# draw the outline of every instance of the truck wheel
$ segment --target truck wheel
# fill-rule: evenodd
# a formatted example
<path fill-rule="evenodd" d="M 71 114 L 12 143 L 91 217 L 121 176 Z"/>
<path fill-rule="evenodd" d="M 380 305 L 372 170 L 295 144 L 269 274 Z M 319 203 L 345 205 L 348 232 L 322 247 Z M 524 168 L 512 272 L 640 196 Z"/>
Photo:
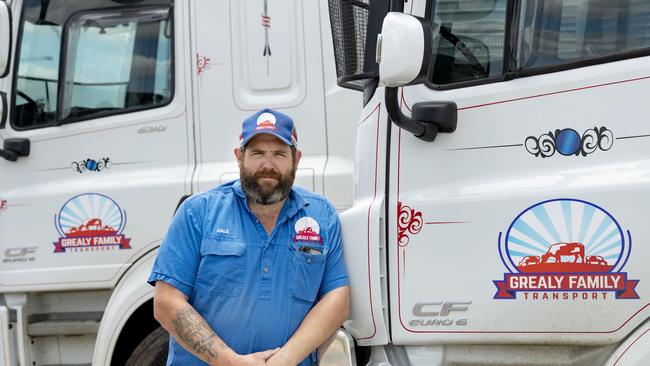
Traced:
<path fill-rule="evenodd" d="M 128 359 L 125 366 L 163 366 L 166 364 L 168 353 L 169 334 L 163 327 L 158 327 L 140 342 Z"/>

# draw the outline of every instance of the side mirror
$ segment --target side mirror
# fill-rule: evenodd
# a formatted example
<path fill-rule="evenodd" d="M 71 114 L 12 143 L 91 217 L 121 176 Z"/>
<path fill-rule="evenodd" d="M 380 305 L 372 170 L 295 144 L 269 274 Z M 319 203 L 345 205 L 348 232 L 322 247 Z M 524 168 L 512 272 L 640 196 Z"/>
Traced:
<path fill-rule="evenodd" d="M 416 137 L 424 141 L 433 142 L 439 132 L 451 133 L 455 131 L 457 122 L 457 107 L 455 103 L 442 101 L 433 103 L 429 102 L 416 103 L 413 107 L 413 112 L 411 116 L 407 116 L 402 113 L 399 102 L 398 87 L 402 86 L 420 84 L 426 80 L 432 51 L 431 46 L 431 26 L 428 20 L 416 17 L 399 12 L 390 12 L 385 16 L 382 28 L 382 33 L 378 36 L 376 57 L 379 64 L 379 84 L 385 86 L 385 107 L 392 122 L 398 127 L 410 132 Z"/>
<path fill-rule="evenodd" d="M 11 56 L 12 40 L 12 27 L 11 10 L 5 1 L 0 1 L 0 78 L 7 76 L 8 75 Z"/>
<path fill-rule="evenodd" d="M 379 84 L 387 87 L 396 87 L 422 83 L 426 80 L 429 63 L 431 56 L 431 27 L 428 20 L 398 12 L 389 12 L 383 20 L 382 33 L 378 35 L 376 60 L 379 64 Z"/>

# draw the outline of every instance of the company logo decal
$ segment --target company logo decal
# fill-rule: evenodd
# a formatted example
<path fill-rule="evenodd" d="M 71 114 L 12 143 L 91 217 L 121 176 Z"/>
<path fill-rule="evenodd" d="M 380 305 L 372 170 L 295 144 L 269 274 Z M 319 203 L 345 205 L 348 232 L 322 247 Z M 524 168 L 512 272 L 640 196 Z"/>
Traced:
<path fill-rule="evenodd" d="M 98 160 L 88 159 L 78 162 L 73 162 L 71 165 L 73 170 L 81 174 L 87 171 L 92 171 L 99 172 L 105 169 L 110 169 L 112 165 L 110 158 L 103 158 Z"/>
<path fill-rule="evenodd" d="M 119 207 L 115 201 L 104 195 L 93 193 L 89 193 L 76 196 L 65 203 L 57 216 L 55 214 L 55 224 L 60 237 L 54 244 L 54 252 L 59 254 L 68 250 L 75 252 L 86 251 L 94 251 L 120 249 L 130 249 L 130 239 L 125 237 L 123 233 L 126 223 L 126 212 Z"/>
<path fill-rule="evenodd" d="M 598 150 L 607 151 L 613 146 L 614 139 L 613 132 L 605 127 L 595 128 L 587 130 L 581 135 L 575 130 L 568 128 L 560 130 L 558 128 L 554 133 L 550 132 L 538 137 L 530 136 L 525 139 L 525 147 L 529 153 L 537 157 L 547 158 L 553 156 L 556 151 L 563 156 L 577 156 L 581 155 L 584 157 Z"/>
<path fill-rule="evenodd" d="M 254 130 L 264 130 L 268 129 L 275 130 L 276 128 L 276 117 L 271 113 L 265 112 L 260 115 L 257 119 L 257 126 Z"/>
<path fill-rule="evenodd" d="M 8 207 L 8 204 L 6 200 L 4 200 L 0 199 L 0 212 L 1 212 L 5 211 Z"/>
<path fill-rule="evenodd" d="M 585 201 L 573 199 L 557 199 L 542 202 L 530 207 L 516 217 L 505 234 L 499 233 L 499 250 L 502 261 L 509 272 L 504 274 L 504 280 L 493 280 L 498 290 L 494 299 L 516 299 L 519 291 L 526 300 L 576 300 L 581 299 L 604 300 L 612 291 L 617 299 L 639 299 L 635 288 L 640 280 L 629 280 L 626 272 L 622 271 L 630 256 L 632 245 L 632 238 L 629 230 L 624 232 L 613 216 L 599 206 Z"/>
<path fill-rule="evenodd" d="M 294 227 L 296 234 L 293 241 L 302 241 L 322 243 L 322 238 L 319 234 L 320 232 L 320 228 L 317 222 L 313 218 L 309 217 L 302 217 L 295 223 Z"/>

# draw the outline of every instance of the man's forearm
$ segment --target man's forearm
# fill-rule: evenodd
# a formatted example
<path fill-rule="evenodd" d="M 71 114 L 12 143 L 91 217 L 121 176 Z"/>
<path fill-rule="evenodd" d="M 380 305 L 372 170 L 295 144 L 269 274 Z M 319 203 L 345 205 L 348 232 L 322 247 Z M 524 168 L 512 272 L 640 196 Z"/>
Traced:
<path fill-rule="evenodd" d="M 327 340 L 343 323 L 348 318 L 349 312 L 349 287 L 345 286 L 334 290 L 329 293 L 318 302 L 307 315 L 293 336 L 287 342 L 268 362 L 269 365 L 295 365 L 304 359 L 314 350 Z"/>
<path fill-rule="evenodd" d="M 168 329 L 186 349 L 207 363 L 214 364 L 221 355 L 230 349 L 225 344 L 214 332 L 205 320 L 190 304 L 177 310 L 175 316 L 171 321 L 172 329 Z"/>
<path fill-rule="evenodd" d="M 216 334 L 202 316 L 190 305 L 182 294 L 168 284 L 159 281 L 156 285 L 156 293 L 154 299 L 154 311 L 156 318 L 171 335 L 187 350 L 208 364 L 215 365 L 228 364 L 225 359 L 234 353 Z"/>

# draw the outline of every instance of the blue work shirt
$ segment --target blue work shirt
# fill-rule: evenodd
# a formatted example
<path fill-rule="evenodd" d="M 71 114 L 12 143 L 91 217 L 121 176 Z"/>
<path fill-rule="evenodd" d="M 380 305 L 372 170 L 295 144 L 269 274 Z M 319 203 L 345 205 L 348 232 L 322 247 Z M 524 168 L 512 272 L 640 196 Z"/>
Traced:
<path fill-rule="evenodd" d="M 273 231 L 268 236 L 262 224 L 250 210 L 238 180 L 188 198 L 179 208 L 173 219 L 159 252 L 148 281 L 152 285 L 161 280 L 173 286 L 187 296 L 191 305 L 203 316 L 218 336 L 238 354 L 248 354 L 283 346 L 294 333 L 317 300 L 333 289 L 349 284 L 343 257 L 339 220 L 335 209 L 325 198 L 294 186 L 281 210 Z M 204 365 L 201 360 L 186 350 L 171 336 L 167 365 Z M 299 364 L 310 365 L 315 363 L 315 352 Z"/>

